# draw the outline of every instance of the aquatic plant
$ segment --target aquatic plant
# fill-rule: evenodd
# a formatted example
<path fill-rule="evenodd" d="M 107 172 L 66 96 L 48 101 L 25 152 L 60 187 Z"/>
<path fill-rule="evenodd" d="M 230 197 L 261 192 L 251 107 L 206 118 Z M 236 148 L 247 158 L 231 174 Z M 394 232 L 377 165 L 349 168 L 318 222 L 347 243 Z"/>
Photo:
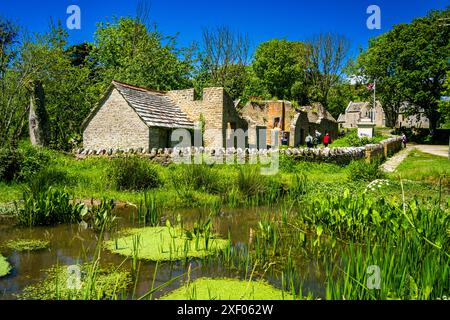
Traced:
<path fill-rule="evenodd" d="M 138 223 L 146 226 L 150 226 L 154 227 L 159 225 L 162 213 L 162 204 L 158 202 L 157 198 L 156 198 L 155 194 L 145 192 L 143 199 L 140 200 L 137 210 Z"/>
<path fill-rule="evenodd" d="M 289 292 L 282 292 L 282 290 L 275 288 L 266 282 L 261 280 L 255 281 L 247 281 L 229 278 L 224 279 L 200 278 L 177 289 L 160 298 L 163 300 L 293 300 L 294 298 Z"/>
<path fill-rule="evenodd" d="M 81 218 L 87 210 L 87 208 L 84 204 L 74 203 L 72 195 L 68 192 L 64 190 L 55 189 L 51 187 L 43 192 L 34 193 L 29 190 L 24 191 L 23 196 L 23 207 L 18 209 L 17 213 L 17 217 L 19 224 L 27 226 L 48 225 L 52 225 L 60 223 L 77 223 L 81 221 Z"/>
<path fill-rule="evenodd" d="M 17 251 L 34 251 L 46 249 L 50 246 L 50 242 L 48 240 L 34 239 L 17 239 L 13 240 L 9 240 L 3 245 L 7 248 Z"/>
<path fill-rule="evenodd" d="M 106 230 L 111 230 L 117 227 L 117 217 L 113 214 L 113 210 L 115 206 L 114 200 L 110 199 L 102 199 L 98 205 L 93 204 L 88 210 L 83 210 L 81 217 L 84 222 L 86 222 L 89 227 L 96 231 Z"/>
<path fill-rule="evenodd" d="M 116 239 L 105 242 L 105 247 L 112 252 L 130 257 L 132 257 L 134 252 L 138 259 L 157 261 L 181 260 L 194 257 L 199 258 L 214 254 L 216 251 L 220 251 L 227 245 L 228 241 L 216 238 L 211 235 L 199 234 L 199 236 L 187 236 L 186 231 L 178 227 L 171 227 L 171 225 L 162 227 L 150 227 L 131 229 L 125 231 L 125 235 Z M 140 235 L 139 250 L 133 249 L 133 240 L 136 235 Z M 192 231 L 191 235 L 195 234 Z"/>
<path fill-rule="evenodd" d="M 131 277 L 130 273 L 121 269 L 111 266 L 100 267 L 96 264 L 91 272 L 93 264 L 83 264 L 74 267 L 79 270 L 79 274 L 75 275 L 71 272 L 73 267 L 65 266 L 56 266 L 46 270 L 47 277 L 43 280 L 35 284 L 26 287 L 23 292 L 17 295 L 18 299 L 51 300 L 89 300 L 112 299 L 117 299 L 126 297 L 126 291 L 131 283 Z"/>
<path fill-rule="evenodd" d="M 0 277 L 2 277 L 6 275 L 10 272 L 11 268 L 10 264 L 8 263 L 7 259 L 0 254 Z"/>

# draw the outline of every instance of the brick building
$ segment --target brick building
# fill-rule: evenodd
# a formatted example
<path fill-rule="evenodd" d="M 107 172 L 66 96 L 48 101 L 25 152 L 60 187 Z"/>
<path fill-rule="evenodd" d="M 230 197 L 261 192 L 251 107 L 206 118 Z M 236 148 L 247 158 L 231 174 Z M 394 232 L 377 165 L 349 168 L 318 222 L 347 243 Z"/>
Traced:
<path fill-rule="evenodd" d="M 130 85 L 117 81 L 113 81 L 100 101 L 83 123 L 83 147 L 89 149 L 96 149 L 157 148 L 172 147 L 171 134 L 174 129 L 186 129 L 192 132 L 196 125 L 204 124 L 205 133 L 202 143 L 206 146 L 211 147 L 233 146 L 236 142 L 227 129 L 238 129 L 247 130 L 247 123 L 241 119 L 236 111 L 233 103 L 226 93 L 223 88 L 204 88 L 202 99 L 198 100 L 194 99 L 194 89 L 161 92 Z"/>

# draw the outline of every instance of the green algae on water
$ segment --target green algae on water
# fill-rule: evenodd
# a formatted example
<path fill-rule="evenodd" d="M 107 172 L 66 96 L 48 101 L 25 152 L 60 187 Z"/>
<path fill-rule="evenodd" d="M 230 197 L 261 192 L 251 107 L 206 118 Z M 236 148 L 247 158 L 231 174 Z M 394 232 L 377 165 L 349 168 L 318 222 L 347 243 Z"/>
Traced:
<path fill-rule="evenodd" d="M 130 229 L 125 231 L 126 235 L 115 240 L 106 241 L 106 248 L 112 252 L 126 256 L 131 257 L 135 256 L 139 259 L 155 261 L 171 261 L 180 260 L 188 258 L 202 258 L 224 249 L 229 244 L 229 240 L 220 239 L 211 237 L 197 236 L 194 237 L 180 228 L 176 227 L 164 226 L 166 227 L 150 227 Z"/>
<path fill-rule="evenodd" d="M 295 298 L 289 293 L 276 288 L 264 281 L 248 281 L 228 278 L 222 279 L 200 278 L 173 291 L 160 298 L 163 300 L 292 300 Z"/>
<path fill-rule="evenodd" d="M 11 268 L 10 264 L 8 263 L 7 259 L 0 254 L 0 277 L 2 277 L 6 275 L 10 272 Z"/>
<path fill-rule="evenodd" d="M 45 279 L 37 283 L 26 287 L 17 297 L 24 300 L 104 300 L 119 299 L 124 297 L 128 288 L 132 282 L 132 278 L 130 273 L 112 266 L 104 267 L 93 267 L 92 263 L 72 266 L 55 266 L 46 270 L 47 276 Z M 80 272 L 73 272 L 78 270 Z"/>
<path fill-rule="evenodd" d="M 50 242 L 46 240 L 26 239 L 17 239 L 15 240 L 10 240 L 8 241 L 3 245 L 7 248 L 18 251 L 34 251 L 41 250 L 49 248 L 50 244 Z"/>

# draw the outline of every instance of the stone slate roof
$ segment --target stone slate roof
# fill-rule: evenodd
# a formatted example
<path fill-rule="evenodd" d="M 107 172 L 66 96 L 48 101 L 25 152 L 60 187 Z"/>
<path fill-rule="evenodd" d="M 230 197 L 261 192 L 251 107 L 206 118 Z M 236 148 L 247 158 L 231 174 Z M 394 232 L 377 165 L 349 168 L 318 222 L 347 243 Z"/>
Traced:
<path fill-rule="evenodd" d="M 343 113 L 339 114 L 339 116 L 337 120 L 338 123 L 342 122 L 343 123 L 346 121 L 345 116 L 345 114 L 341 114 Z"/>
<path fill-rule="evenodd" d="M 320 119 L 324 119 L 336 122 L 335 118 L 319 103 L 317 103 L 312 106 L 305 106 L 301 107 L 301 110 L 307 113 L 308 121 L 311 123 L 317 123 Z"/>
<path fill-rule="evenodd" d="M 153 127 L 180 128 L 185 128 L 190 129 L 194 128 L 194 123 L 188 118 L 187 114 L 182 111 L 165 92 L 154 91 L 139 87 L 132 86 L 127 84 L 116 81 L 113 81 L 112 84 L 119 92 L 129 104 L 144 121 L 148 126 Z"/>
<path fill-rule="evenodd" d="M 346 112 L 360 112 L 363 107 L 364 107 L 369 103 L 367 102 L 350 102 L 346 110 Z"/>

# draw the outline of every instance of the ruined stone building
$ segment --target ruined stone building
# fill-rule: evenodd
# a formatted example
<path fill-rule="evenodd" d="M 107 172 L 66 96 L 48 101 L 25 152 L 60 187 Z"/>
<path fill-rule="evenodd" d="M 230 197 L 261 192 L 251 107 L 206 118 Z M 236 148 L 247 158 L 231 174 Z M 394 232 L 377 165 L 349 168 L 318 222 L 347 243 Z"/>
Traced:
<path fill-rule="evenodd" d="M 332 116 L 321 104 L 315 104 L 312 106 L 304 106 L 296 109 L 289 101 L 278 100 L 274 101 L 250 102 L 243 107 L 240 111 L 242 118 L 247 121 L 249 130 L 248 141 L 250 146 L 256 145 L 261 146 L 261 142 L 264 141 L 270 146 L 275 142 L 271 139 L 277 139 L 280 146 L 284 135 L 287 138 L 289 146 L 297 146 L 305 143 L 305 138 L 309 133 L 314 134 L 315 130 L 321 131 L 322 137 L 327 131 L 333 139 L 337 138 L 337 132 L 338 128 L 336 120 Z M 277 134 L 273 135 L 276 130 Z"/>
<path fill-rule="evenodd" d="M 426 129 L 430 129 L 430 121 L 424 113 L 423 108 L 415 108 L 419 111 L 416 114 L 412 115 L 407 114 L 407 109 L 410 108 L 409 104 L 405 101 L 401 106 L 399 112 L 396 123 L 396 128 L 409 128 Z"/>
<path fill-rule="evenodd" d="M 179 144 L 180 140 L 172 141 L 172 134 L 175 129 L 186 129 L 190 133 L 188 145 L 194 145 L 194 130 L 201 131 L 203 139 L 199 142 L 204 146 L 213 148 L 228 147 L 251 147 L 265 148 L 273 145 L 272 136 L 276 137 L 280 146 L 282 137 L 286 136 L 289 145 L 293 147 L 303 143 L 308 132 L 312 134 L 317 130 L 324 134 L 328 131 L 334 140 L 337 136 L 337 122 L 325 108 L 319 104 L 298 108 L 293 107 L 289 101 L 267 101 L 259 103 L 251 102 L 241 108 L 235 105 L 222 87 L 204 88 L 201 100 L 195 98 L 194 89 L 178 90 L 163 92 L 130 85 L 117 81 L 113 81 L 103 97 L 83 123 L 83 148 L 88 149 L 143 149 L 172 147 Z"/>

